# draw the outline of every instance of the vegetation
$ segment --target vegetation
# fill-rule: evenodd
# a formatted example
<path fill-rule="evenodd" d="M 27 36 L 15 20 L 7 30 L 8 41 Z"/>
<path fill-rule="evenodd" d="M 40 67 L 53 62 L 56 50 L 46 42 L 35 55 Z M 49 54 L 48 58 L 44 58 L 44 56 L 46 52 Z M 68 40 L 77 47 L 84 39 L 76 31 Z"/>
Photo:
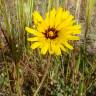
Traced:
<path fill-rule="evenodd" d="M 0 96 L 96 96 L 96 55 L 95 57 L 96 51 L 96 43 L 95 38 L 96 32 L 96 1 L 94 0 L 0 0 Z M 32 13 L 35 10 L 39 10 L 44 17 L 45 12 L 53 8 L 53 7 L 58 8 L 60 5 L 64 8 L 69 10 L 75 17 L 77 21 L 77 23 L 81 23 L 82 27 L 82 31 L 80 36 L 81 40 L 71 44 L 74 46 L 74 49 L 68 53 L 63 52 L 61 56 L 50 55 L 41 55 L 39 49 L 35 50 L 30 49 L 30 45 L 27 39 L 30 35 L 26 33 L 25 28 L 27 26 L 33 26 Z"/>

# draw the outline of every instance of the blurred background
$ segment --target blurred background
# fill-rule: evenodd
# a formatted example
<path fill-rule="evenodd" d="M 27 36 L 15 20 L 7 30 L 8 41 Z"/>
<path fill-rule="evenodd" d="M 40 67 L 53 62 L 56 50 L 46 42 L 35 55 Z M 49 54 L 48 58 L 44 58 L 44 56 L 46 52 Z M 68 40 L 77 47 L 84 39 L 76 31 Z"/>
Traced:
<path fill-rule="evenodd" d="M 0 0 L 0 96 L 96 96 L 96 0 Z M 68 53 L 62 53 L 62 56 L 51 56 L 49 59 L 48 54 L 44 56 L 40 54 L 39 49 L 35 50 L 30 49 L 30 45 L 27 41 L 27 39 L 29 35 L 25 31 L 25 26 L 32 27 L 34 23 L 33 24 L 32 12 L 34 12 L 34 10 L 38 10 L 44 17 L 45 12 L 52 9 L 53 7 L 57 8 L 61 6 L 65 9 L 69 10 L 75 17 L 76 21 L 82 25 L 82 31 L 80 35 L 81 40 L 73 43 L 71 44 L 74 46 L 74 50 Z M 46 67 L 51 62 L 51 66 L 48 71 L 46 77 L 40 87 L 40 83 L 44 77 L 46 72 Z"/>

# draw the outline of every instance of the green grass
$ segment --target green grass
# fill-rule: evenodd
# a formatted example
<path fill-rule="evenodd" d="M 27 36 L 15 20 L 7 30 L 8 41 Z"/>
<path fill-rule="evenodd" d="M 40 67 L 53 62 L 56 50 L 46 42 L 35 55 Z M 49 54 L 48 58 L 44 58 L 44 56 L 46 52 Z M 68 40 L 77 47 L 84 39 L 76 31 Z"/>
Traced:
<path fill-rule="evenodd" d="M 96 16 L 95 12 L 96 10 L 96 4 L 95 0 L 69 0 L 71 1 L 65 0 L 0 0 L 0 94 L 2 94 L 2 96 L 95 96 L 96 92 L 96 61 L 95 48 L 93 48 L 91 44 L 95 45 L 95 41 L 94 41 L 89 45 L 88 40 L 91 41 L 92 37 L 96 35 L 95 30 L 96 29 L 93 24 L 96 20 L 95 16 Z M 81 23 L 82 27 L 81 40 L 72 45 L 74 45 L 74 50 L 71 52 L 67 54 L 67 53 L 62 54 L 62 56 L 42 56 L 39 51 L 38 49 L 34 51 L 29 48 L 29 44 L 27 41 L 28 35 L 25 30 L 26 25 L 27 26 L 33 26 L 32 13 L 34 10 L 38 10 L 42 13 L 43 17 L 45 12 L 50 10 L 53 7 L 57 8 L 60 6 L 67 9 L 76 17 L 77 23 Z M 89 35 L 90 33 L 92 36 L 91 38 Z M 89 47 L 88 46 L 90 46 L 90 50 L 88 49 Z M 12 1 L 10 2 L 7 1 Z"/>

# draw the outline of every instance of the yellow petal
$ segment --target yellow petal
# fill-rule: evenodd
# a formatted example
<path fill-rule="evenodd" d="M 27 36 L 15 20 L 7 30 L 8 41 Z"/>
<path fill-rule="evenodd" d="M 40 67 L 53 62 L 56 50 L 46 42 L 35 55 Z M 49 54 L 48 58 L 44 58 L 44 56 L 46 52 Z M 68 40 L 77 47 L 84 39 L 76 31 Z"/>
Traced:
<path fill-rule="evenodd" d="M 69 34 L 74 34 L 72 35 L 76 34 L 80 34 L 81 32 L 81 30 L 76 29 L 70 30 L 72 29 L 66 31 L 66 35 Z"/>
<path fill-rule="evenodd" d="M 81 25 L 79 24 L 80 25 L 76 25 L 68 27 L 67 29 L 74 30 L 78 30 L 76 29 L 80 30 L 81 29 Z"/>
<path fill-rule="evenodd" d="M 63 42 L 64 46 L 65 46 L 71 50 L 74 48 L 69 44 L 67 43 L 69 42 Z"/>
<path fill-rule="evenodd" d="M 46 53 L 48 50 L 48 45 L 46 45 L 42 47 L 41 50 L 41 54 L 46 54 Z"/>
<path fill-rule="evenodd" d="M 60 6 L 60 8 L 58 8 L 55 20 L 55 27 L 56 27 L 61 23 L 62 19 L 62 14 L 63 10 Z"/>
<path fill-rule="evenodd" d="M 59 45 L 56 45 L 54 51 L 55 49 L 55 54 L 57 55 L 61 55 L 61 51 Z"/>
<path fill-rule="evenodd" d="M 68 39 L 71 40 L 80 40 L 80 37 L 76 36 L 69 36 Z"/>
<path fill-rule="evenodd" d="M 48 28 L 47 22 L 46 21 L 43 21 L 42 23 L 37 26 L 37 29 L 39 32 L 45 32 L 45 30 Z M 49 22 L 49 21 L 48 21 Z"/>
<path fill-rule="evenodd" d="M 50 41 L 49 52 L 51 54 L 53 54 L 55 50 L 54 51 L 54 46 L 55 46 L 53 41 Z"/>
<path fill-rule="evenodd" d="M 51 40 L 51 45 L 52 51 L 53 53 L 51 54 L 55 53 L 56 55 L 60 55 L 61 54 L 60 45 L 59 47 L 59 42 L 55 41 L 56 40 Z"/>
<path fill-rule="evenodd" d="M 50 27 L 52 28 L 54 26 L 55 20 L 56 10 L 54 8 L 50 13 Z"/>
<path fill-rule="evenodd" d="M 29 38 L 26 40 L 31 41 L 38 41 L 39 38 L 37 37 L 31 37 L 33 38 Z"/>
<path fill-rule="evenodd" d="M 64 47 L 64 46 L 60 44 L 61 45 L 59 45 L 62 51 L 67 52 L 67 51 Z"/>
<path fill-rule="evenodd" d="M 49 19 L 50 15 L 48 11 L 46 14 L 45 23 L 45 24 L 48 28 L 50 25 L 50 17 Z"/>
<path fill-rule="evenodd" d="M 62 19 L 64 20 L 68 18 L 69 15 L 70 17 L 70 15 L 69 11 L 64 11 L 62 14 Z"/>
<path fill-rule="evenodd" d="M 74 30 L 73 29 L 72 34 L 80 34 L 81 32 L 81 30 Z"/>
<path fill-rule="evenodd" d="M 31 46 L 32 49 L 34 49 L 38 48 L 41 44 L 40 42 L 34 42 Z"/>
<path fill-rule="evenodd" d="M 44 34 L 43 36 L 42 32 L 37 31 L 34 29 L 27 27 L 25 29 L 27 32 L 39 37 L 44 37 Z"/>
<path fill-rule="evenodd" d="M 66 30 L 66 33 L 76 34 L 80 34 L 81 32 L 81 25 L 75 25 L 73 26 L 67 27 L 63 30 Z"/>
<path fill-rule="evenodd" d="M 37 25 L 43 21 L 43 19 L 41 15 L 40 15 L 38 11 L 34 11 L 33 15 L 33 19 L 36 26 Z"/>
<path fill-rule="evenodd" d="M 62 28 L 62 30 L 68 27 L 73 25 L 76 21 L 74 20 L 70 20 L 68 19 L 66 20 L 56 27 L 57 30 L 61 30 Z"/>
<path fill-rule="evenodd" d="M 36 33 L 37 31 L 31 28 L 27 27 L 25 27 L 25 30 L 29 33 L 34 34 L 32 35 L 36 35 Z"/>

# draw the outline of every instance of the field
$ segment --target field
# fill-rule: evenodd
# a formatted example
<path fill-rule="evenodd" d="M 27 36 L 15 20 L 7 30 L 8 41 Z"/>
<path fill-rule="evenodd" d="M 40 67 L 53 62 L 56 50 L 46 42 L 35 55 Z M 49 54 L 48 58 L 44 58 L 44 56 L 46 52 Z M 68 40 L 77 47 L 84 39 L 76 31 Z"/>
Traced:
<path fill-rule="evenodd" d="M 0 0 L 0 96 L 96 96 L 96 0 Z M 67 50 L 67 52 L 62 51 L 60 55 L 52 54 L 48 54 L 52 52 L 50 52 L 44 55 L 41 54 L 40 49 L 41 48 L 38 48 L 34 50 L 30 48 L 30 44 L 31 44 L 28 40 L 29 37 L 32 37 L 32 35 L 28 33 L 25 29 L 27 27 L 31 28 L 35 28 L 34 25 L 34 19 L 32 14 L 33 14 L 36 9 L 39 13 L 40 11 L 41 16 L 45 17 L 45 13 L 51 11 L 54 7 L 57 11 L 59 7 L 61 7 L 65 10 L 68 10 L 74 17 L 76 21 L 76 24 L 80 24 L 81 26 L 81 34 L 79 34 L 80 40 L 78 40 L 70 42 L 74 49 L 72 50 Z M 48 36 L 53 39 L 53 33 L 47 33 L 46 37 L 47 36 Z M 43 26 L 40 27 L 41 31 L 44 26 Z M 67 38 L 67 34 L 66 36 L 63 38 Z M 56 54 L 59 54 L 58 50 Z"/>

